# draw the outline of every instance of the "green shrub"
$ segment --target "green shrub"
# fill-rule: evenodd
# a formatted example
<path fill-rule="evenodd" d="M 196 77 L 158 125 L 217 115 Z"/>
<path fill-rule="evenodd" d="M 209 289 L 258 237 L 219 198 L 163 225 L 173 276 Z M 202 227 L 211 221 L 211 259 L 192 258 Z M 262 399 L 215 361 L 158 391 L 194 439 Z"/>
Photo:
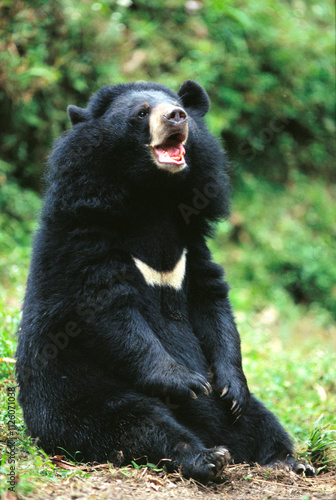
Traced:
<path fill-rule="evenodd" d="M 17 183 L 12 180 L 11 176 L 12 166 L 0 160 L 0 298 L 0 314 L 4 305 L 2 301 L 7 300 L 7 306 L 19 306 L 23 298 L 25 282 L 29 263 L 31 236 L 33 231 L 36 226 L 36 222 L 40 206 L 40 198 L 35 192 L 25 189 L 20 188 Z"/>
<path fill-rule="evenodd" d="M 142 79 L 162 82 L 176 89 L 184 79 L 194 78 L 206 87 L 212 99 L 212 109 L 208 119 L 213 131 L 224 138 L 231 157 L 239 168 L 282 182 L 297 168 L 305 172 L 336 178 L 332 164 L 333 136 L 335 130 L 333 84 L 333 5 L 327 0 L 320 2 L 242 0 L 235 5 L 217 0 L 210 0 L 206 3 L 196 2 L 153 0 L 112 0 L 96 1 L 50 0 L 18 1 L 0 0 L 0 62 L 1 148 L 3 160 L 15 166 L 15 175 L 22 184 L 38 188 L 44 160 L 53 139 L 69 125 L 65 111 L 68 104 L 84 105 L 93 91 L 103 84 Z"/>
<path fill-rule="evenodd" d="M 252 308 L 262 310 L 269 302 L 278 306 L 285 313 L 289 303 L 293 302 L 312 310 L 316 307 L 329 311 L 329 320 L 336 317 L 336 232 L 334 206 L 336 188 L 319 179 L 312 180 L 301 174 L 294 174 L 291 184 L 286 188 L 258 179 L 252 175 L 244 173 L 241 184 L 236 188 L 233 214 L 230 220 L 220 225 L 216 240 L 212 245 L 217 259 L 226 269 L 233 287 L 232 294 L 237 301 L 237 306 L 245 310 Z"/>
<path fill-rule="evenodd" d="M 309 460 L 315 467 L 317 470 L 317 474 L 323 471 L 325 472 L 334 467 L 336 463 L 336 442 L 335 437 L 336 429 L 330 429 L 330 426 L 325 425 L 323 421 L 323 413 L 316 422 L 308 440 L 306 442 L 306 450 L 300 453 L 301 458 L 305 460 Z"/>

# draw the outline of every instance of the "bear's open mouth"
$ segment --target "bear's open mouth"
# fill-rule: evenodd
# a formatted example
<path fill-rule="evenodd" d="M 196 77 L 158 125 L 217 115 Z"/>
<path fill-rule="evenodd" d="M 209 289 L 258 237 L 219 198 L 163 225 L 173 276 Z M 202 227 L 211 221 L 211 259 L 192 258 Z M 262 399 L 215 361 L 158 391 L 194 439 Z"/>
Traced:
<path fill-rule="evenodd" d="M 163 143 L 153 147 L 154 153 L 159 163 L 171 164 L 178 165 L 184 165 L 185 163 L 184 154 L 185 156 L 185 149 L 182 142 L 186 139 L 185 135 L 181 133 L 170 135 L 167 140 Z"/>

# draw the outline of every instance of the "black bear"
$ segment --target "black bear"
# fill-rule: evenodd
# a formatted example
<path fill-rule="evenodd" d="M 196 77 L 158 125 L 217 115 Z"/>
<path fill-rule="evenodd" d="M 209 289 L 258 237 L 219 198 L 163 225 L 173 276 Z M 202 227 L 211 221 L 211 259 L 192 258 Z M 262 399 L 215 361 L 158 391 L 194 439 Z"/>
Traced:
<path fill-rule="evenodd" d="M 25 421 L 31 435 L 47 453 L 66 453 L 86 461 L 111 462 L 118 465 L 137 459 L 158 463 L 165 458 L 168 470 L 180 469 L 184 475 L 206 481 L 216 476 L 228 461 L 271 464 L 283 461 L 295 470 L 313 474 L 313 467 L 294 462 L 292 442 L 273 414 L 250 394 L 242 368 L 240 342 L 228 296 L 228 288 L 221 268 L 212 261 L 206 242 L 214 223 L 228 213 L 229 186 L 225 154 L 202 120 L 210 105 L 207 93 L 196 82 L 189 80 L 183 83 L 177 94 L 165 86 L 153 83 L 134 83 L 103 87 L 91 100 L 86 110 L 70 105 L 68 111 L 73 127 L 56 142 L 49 160 L 48 186 L 39 229 L 36 234 L 19 335 L 17 354 L 17 375 Z"/>

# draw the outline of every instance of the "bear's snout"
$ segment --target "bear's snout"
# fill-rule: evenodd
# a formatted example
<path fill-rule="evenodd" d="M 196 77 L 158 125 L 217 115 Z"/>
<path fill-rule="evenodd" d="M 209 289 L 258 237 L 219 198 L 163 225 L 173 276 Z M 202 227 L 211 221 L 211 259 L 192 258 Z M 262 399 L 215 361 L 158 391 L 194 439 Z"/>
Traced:
<path fill-rule="evenodd" d="M 169 171 L 173 173 L 183 170 L 186 166 L 185 158 L 184 157 L 186 152 L 184 146 L 187 140 L 188 134 L 188 114 L 183 108 L 174 104 L 170 104 L 164 103 L 152 109 L 149 122 L 151 139 L 151 145 L 154 161 L 158 167 Z"/>
<path fill-rule="evenodd" d="M 184 122 L 186 122 L 188 118 L 187 114 L 182 107 L 175 107 L 165 112 L 163 116 L 164 119 L 168 120 L 171 124 L 175 125 L 179 125 Z"/>

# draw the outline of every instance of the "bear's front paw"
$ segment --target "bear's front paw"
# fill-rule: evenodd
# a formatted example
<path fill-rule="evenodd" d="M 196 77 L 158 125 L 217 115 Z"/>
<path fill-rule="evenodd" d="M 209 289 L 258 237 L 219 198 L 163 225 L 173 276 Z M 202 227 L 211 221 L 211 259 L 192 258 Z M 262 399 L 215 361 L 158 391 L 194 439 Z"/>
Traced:
<path fill-rule="evenodd" d="M 202 375 L 198 373 L 193 371 L 189 371 L 185 381 L 188 387 L 188 394 L 190 398 L 196 399 L 198 394 L 203 393 L 208 396 L 212 391 L 212 387 L 208 380 Z"/>
<path fill-rule="evenodd" d="M 208 396 L 212 391 L 212 386 L 204 376 L 194 371 L 188 370 L 184 367 L 168 379 L 169 391 L 173 397 L 184 400 L 191 398 L 196 399 L 199 394 L 203 393 Z"/>
<path fill-rule="evenodd" d="M 225 375 L 221 375 L 215 372 L 213 382 L 215 389 L 219 394 L 219 397 L 228 403 L 230 411 L 235 418 L 239 418 L 245 411 L 250 399 L 250 393 L 248 388 L 246 379 L 243 372 L 232 373 L 228 372 Z"/>
<path fill-rule="evenodd" d="M 204 376 L 197 372 L 190 370 L 183 366 L 176 363 L 172 363 L 167 366 L 161 366 L 160 373 L 154 373 L 152 372 L 146 384 L 149 389 L 151 394 L 157 396 L 170 396 L 175 400 L 186 400 L 190 398 L 197 399 L 197 396 L 202 393 L 209 395 L 212 391 L 212 386 Z"/>

